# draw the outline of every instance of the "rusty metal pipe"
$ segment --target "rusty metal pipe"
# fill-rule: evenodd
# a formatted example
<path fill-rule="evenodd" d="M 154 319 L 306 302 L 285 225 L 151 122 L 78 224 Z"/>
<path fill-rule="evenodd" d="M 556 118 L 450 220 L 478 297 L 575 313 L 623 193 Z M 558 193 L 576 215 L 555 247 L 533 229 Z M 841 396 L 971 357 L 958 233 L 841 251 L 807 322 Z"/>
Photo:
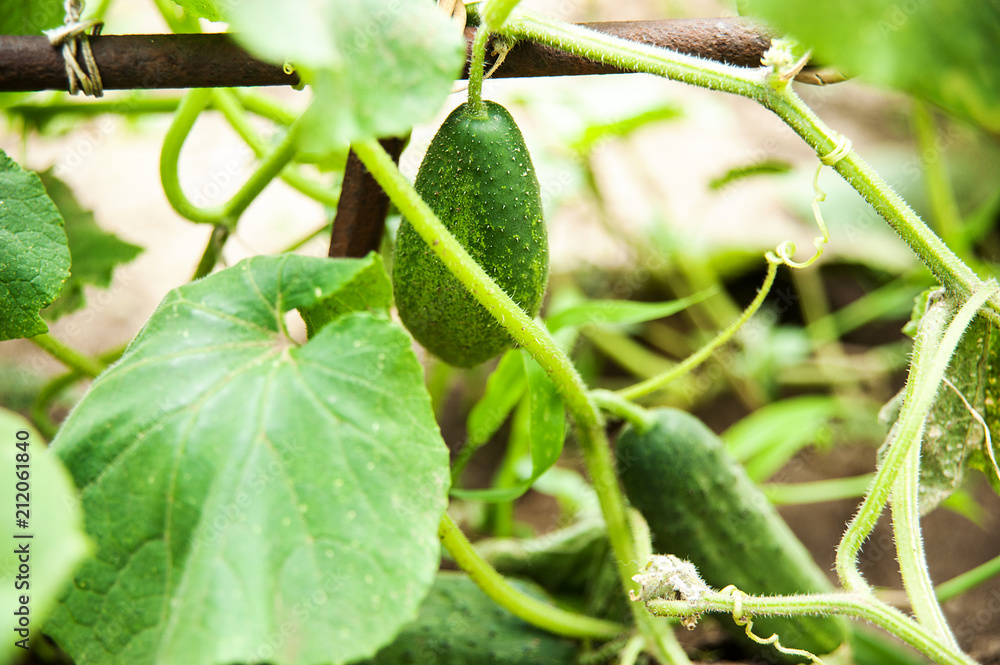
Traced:
<path fill-rule="evenodd" d="M 223 34 L 162 34 L 158 35 L 103 35 L 89 38 L 105 89 L 144 89 L 294 85 L 298 83 L 298 76 L 286 74 L 281 67 L 258 60 Z M 581 25 L 615 36 L 739 66 L 757 66 L 771 39 L 771 33 L 758 23 L 742 18 L 714 18 L 590 23 Z M 0 35 L 0 91 L 67 90 L 68 84 L 61 55 L 42 35 L 20 36 Z M 520 42 L 512 49 L 502 67 L 493 75 L 497 78 L 559 76 L 618 73 L 622 70 L 531 42 Z M 476 29 L 465 30 L 469 46 Z"/>

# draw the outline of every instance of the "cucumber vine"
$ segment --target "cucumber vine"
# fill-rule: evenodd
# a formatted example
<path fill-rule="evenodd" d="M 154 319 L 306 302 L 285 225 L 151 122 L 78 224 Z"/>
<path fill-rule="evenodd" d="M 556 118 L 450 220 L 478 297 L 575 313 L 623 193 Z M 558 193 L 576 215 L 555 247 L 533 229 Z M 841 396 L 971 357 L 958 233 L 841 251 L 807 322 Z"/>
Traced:
<path fill-rule="evenodd" d="M 932 232 L 851 147 L 849 140 L 834 133 L 794 94 L 783 71 L 745 70 L 621 40 L 518 9 L 501 25 L 481 28 L 476 38 L 470 75 L 470 100 L 480 97 L 487 28 L 514 39 L 529 39 L 625 69 L 656 74 L 695 85 L 749 97 L 777 114 L 884 217 L 947 289 L 949 299 L 962 305 L 939 337 L 931 331 L 933 357 L 922 343 L 915 350 L 904 410 L 890 437 L 895 441 L 838 552 L 838 572 L 847 594 L 792 598 L 758 598 L 729 594 L 713 595 L 711 609 L 734 612 L 738 602 L 749 613 L 844 613 L 865 618 L 891 631 L 938 662 L 970 663 L 948 634 L 942 634 L 937 603 L 929 589 L 923 552 L 899 547 L 915 605 L 924 608 L 915 622 L 871 596 L 856 567 L 856 556 L 892 492 L 915 493 L 914 482 L 894 484 L 904 468 L 913 474 L 912 451 L 919 444 L 921 428 L 955 347 L 973 316 L 980 311 L 995 321 L 1000 319 L 1000 300 L 995 282 L 984 282 Z M 529 318 L 489 279 L 445 229 L 374 140 L 357 142 L 353 148 L 399 209 L 455 275 L 552 377 L 575 421 L 587 465 L 605 517 L 624 586 L 634 594 L 635 548 L 627 523 L 623 499 L 612 469 L 610 450 L 594 397 L 614 412 L 641 421 L 641 417 L 602 395 L 589 392 L 567 356 L 561 351 L 548 333 Z M 779 261 L 791 264 L 787 245 L 768 257 L 769 273 L 757 299 L 731 327 L 669 374 L 617 393 L 632 400 L 660 388 L 701 361 L 732 336 L 762 303 Z M 698 614 L 686 603 L 682 611 L 659 600 L 650 608 L 660 612 L 670 608 L 674 617 Z M 912 516 L 900 516 L 896 542 L 907 542 L 905 528 L 914 526 Z M 636 618 L 649 640 L 651 626 L 637 613 Z M 824 242 L 828 234 L 816 210 Z M 815 207 L 822 198 L 818 186 Z"/>
<path fill-rule="evenodd" d="M 606 526 L 621 588 L 636 602 L 630 605 L 638 631 L 630 635 L 626 626 L 568 611 L 536 599 L 512 586 L 480 555 L 447 513 L 441 519 L 438 537 L 460 567 L 498 604 L 530 623 L 557 634 L 622 644 L 621 663 L 633 663 L 644 649 L 663 662 L 683 665 L 689 662 L 665 617 L 681 618 L 686 625 L 705 612 L 728 612 L 754 641 L 821 663 L 813 654 L 778 643 L 780 636 L 760 637 L 752 632 L 754 616 L 813 614 L 850 616 L 882 627 L 940 664 L 971 665 L 945 620 L 939 600 L 1000 569 L 1000 556 L 947 587 L 933 588 L 924 555 L 918 513 L 919 454 L 926 421 L 963 334 L 978 314 L 1000 324 L 1000 285 L 980 278 L 972 267 L 969 243 L 960 234 L 950 192 L 933 186 L 931 195 L 942 235 L 960 251 L 953 252 L 852 148 L 850 140 L 826 126 L 789 85 L 808 58 L 793 56 L 792 45 L 777 39 L 759 69 L 738 68 L 613 37 L 517 8 L 518 0 L 486 0 L 482 5 L 481 24 L 472 43 L 468 90 L 469 107 L 486 117 L 482 94 L 487 44 L 492 36 L 510 42 L 530 40 L 632 72 L 642 72 L 752 99 L 775 114 L 815 152 L 820 162 L 814 178 L 812 208 L 820 234 L 814 241 L 815 254 L 803 261 L 794 261 L 795 245 L 787 241 L 765 255 L 766 275 L 752 303 L 708 342 L 667 371 L 617 391 L 591 390 L 568 355 L 545 326 L 531 317 L 491 278 L 445 226 L 374 136 L 353 140 L 351 149 L 433 253 L 505 330 L 548 373 L 569 413 Z M 918 327 L 900 414 L 887 437 L 886 453 L 875 474 L 815 491 L 855 494 L 861 481 L 868 488 L 836 551 L 836 572 L 843 592 L 756 597 L 730 586 L 718 591 L 692 581 L 686 569 L 640 569 L 651 557 L 650 530 L 639 514 L 627 508 L 606 431 L 606 418 L 623 419 L 640 432 L 652 426 L 653 414 L 638 402 L 672 384 L 730 342 L 762 306 L 775 281 L 779 265 L 805 269 L 819 259 L 830 236 L 819 207 L 825 197 L 818 181 L 823 165 L 834 169 L 884 218 L 944 287 L 931 299 Z M 329 186 L 304 175 L 293 163 L 300 151 L 301 118 L 263 97 L 238 91 L 195 89 L 178 100 L 158 101 L 156 107 L 177 106 L 160 155 L 160 176 L 168 202 L 183 218 L 214 227 L 194 277 L 211 274 L 225 243 L 249 205 L 278 176 L 300 192 L 331 208 L 339 199 Z M 200 207 L 185 194 L 178 175 L 181 150 L 201 113 L 213 108 L 220 112 L 261 162 L 228 202 Z M 890 501 L 894 538 L 905 590 L 915 615 L 911 618 L 876 597 L 858 568 L 858 554 Z M 123 353 L 120 349 L 103 358 L 86 357 L 45 333 L 32 341 L 72 370 L 44 387 L 33 410 L 47 436 L 57 429 L 45 413 L 55 396 L 81 377 L 97 377 Z M 198 22 L 188 15 L 178 16 L 166 0 L 155 1 L 174 32 L 198 32 Z M 246 114 L 254 113 L 274 121 L 284 132 L 273 146 L 258 136 Z M 826 315 L 812 324 L 814 343 L 838 335 Z M 932 128 L 926 108 L 917 106 L 918 140 L 927 145 Z M 467 455 L 455 467 L 460 472 Z"/>

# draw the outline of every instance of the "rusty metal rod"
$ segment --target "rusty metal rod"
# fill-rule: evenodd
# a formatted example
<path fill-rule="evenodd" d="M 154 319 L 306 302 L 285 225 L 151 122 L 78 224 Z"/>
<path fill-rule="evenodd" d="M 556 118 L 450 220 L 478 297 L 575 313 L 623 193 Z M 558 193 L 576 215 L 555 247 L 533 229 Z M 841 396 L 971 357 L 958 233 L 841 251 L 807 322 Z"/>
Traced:
<path fill-rule="evenodd" d="M 616 37 L 742 67 L 758 67 L 762 56 L 769 47 L 774 33 L 759 22 L 746 18 L 731 17 L 704 19 L 676 19 L 653 21 L 630 21 L 585 23 L 581 25 Z M 502 66 L 493 74 L 492 78 L 566 76 L 623 73 L 627 71 L 606 64 L 593 61 L 548 46 L 530 42 L 519 42 L 508 53 Z M 467 28 L 465 33 L 469 51 L 476 28 Z M 462 78 L 467 77 L 467 67 Z"/>
<path fill-rule="evenodd" d="M 89 38 L 105 89 L 143 89 L 293 85 L 298 83 L 298 76 L 285 74 L 281 66 L 263 62 L 250 55 L 224 34 L 162 34 L 158 35 L 103 35 Z M 581 25 L 619 37 L 739 66 L 758 66 L 761 57 L 770 44 L 771 34 L 766 27 L 745 18 L 715 18 L 589 23 Z M 68 90 L 68 84 L 61 55 L 42 35 L 19 36 L 3 35 L 0 39 L 0 91 Z M 494 77 L 536 77 L 618 73 L 622 70 L 531 42 L 521 42 L 512 49 Z M 469 46 L 476 29 L 465 30 Z"/>
<path fill-rule="evenodd" d="M 330 257 L 344 257 L 359 258 L 379 249 L 390 202 L 388 196 L 363 165 L 352 149 L 347 161 L 338 205 L 331 234 L 331 240 L 328 253 Z M 403 138 L 388 138 L 379 141 L 397 164 L 406 142 Z"/>

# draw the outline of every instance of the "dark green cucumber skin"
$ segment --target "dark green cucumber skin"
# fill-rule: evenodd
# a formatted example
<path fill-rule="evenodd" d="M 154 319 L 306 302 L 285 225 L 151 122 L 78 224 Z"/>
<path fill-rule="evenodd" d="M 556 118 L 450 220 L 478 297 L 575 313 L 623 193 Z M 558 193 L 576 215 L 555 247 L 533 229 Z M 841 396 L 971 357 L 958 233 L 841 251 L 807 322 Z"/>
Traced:
<path fill-rule="evenodd" d="M 676 409 L 653 409 L 653 426 L 642 433 L 629 424 L 619 436 L 616 448 L 616 464 L 626 495 L 648 522 L 656 553 L 673 554 L 693 562 L 708 585 L 720 589 L 731 584 L 750 595 L 778 595 L 833 591 L 833 586 L 761 491 L 727 452 L 721 440 L 696 417 Z M 847 638 L 844 621 L 828 617 L 762 617 L 754 619 L 754 633 L 765 638 L 776 632 L 784 646 L 808 650 L 816 655 L 832 652 Z M 785 662 L 786 658 L 772 650 L 775 662 Z M 770 657 L 765 646 L 760 656 Z"/>
<path fill-rule="evenodd" d="M 468 102 L 453 110 L 431 141 L 414 183 L 417 191 L 457 240 L 512 299 L 533 318 L 539 311 L 548 279 L 548 245 L 538 181 L 524 139 L 510 114 L 500 105 L 486 100 L 486 117 L 477 117 Z M 446 362 L 459 367 L 472 367 L 498 355 L 514 344 L 509 335 L 450 272 L 405 219 L 398 230 L 393 270 L 393 286 L 400 319 L 419 343 Z"/>
<path fill-rule="evenodd" d="M 392 643 L 382 649 L 367 664 L 374 665 L 570 665 L 576 662 L 577 645 L 572 641 L 538 629 L 513 616 L 485 595 L 467 575 L 443 572 L 438 574 L 428 595 L 421 606 L 417 620 L 405 627 Z M 514 580 L 515 586 L 534 594 L 540 593 L 537 587 Z"/>

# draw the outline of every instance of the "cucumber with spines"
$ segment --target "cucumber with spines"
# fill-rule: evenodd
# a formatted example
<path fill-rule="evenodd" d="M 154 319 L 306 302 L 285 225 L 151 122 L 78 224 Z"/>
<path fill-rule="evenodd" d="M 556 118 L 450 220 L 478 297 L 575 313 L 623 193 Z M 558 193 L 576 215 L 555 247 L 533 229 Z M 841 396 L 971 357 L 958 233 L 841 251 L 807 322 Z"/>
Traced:
<path fill-rule="evenodd" d="M 627 497 L 649 523 L 655 553 L 670 554 L 692 561 L 707 584 L 718 589 L 731 584 L 750 595 L 776 595 L 831 592 L 832 584 L 761 491 L 726 450 L 721 440 L 696 417 L 678 409 L 653 409 L 650 428 L 640 431 L 628 424 L 619 435 L 616 448 L 616 465 Z M 776 632 L 783 645 L 821 655 L 835 650 L 846 638 L 846 623 L 835 617 L 800 616 L 754 618 L 754 633 L 765 638 Z M 769 647 L 762 647 L 757 657 L 780 662 L 799 662 L 803 660 L 784 656 Z M 736 625 L 722 617 L 723 625 Z"/>
<path fill-rule="evenodd" d="M 459 106 L 448 117 L 430 143 L 417 175 L 414 187 L 458 241 L 511 298 L 531 317 L 539 313 L 548 277 L 548 246 L 538 181 L 520 130 L 507 110 L 493 101 L 484 101 L 484 115 L 467 102 Z M 514 343 L 509 334 L 450 272 L 406 219 L 402 221 L 397 237 L 393 271 L 394 295 L 401 320 L 418 342 L 447 363 L 462 367 L 475 366 L 500 354 Z"/>

